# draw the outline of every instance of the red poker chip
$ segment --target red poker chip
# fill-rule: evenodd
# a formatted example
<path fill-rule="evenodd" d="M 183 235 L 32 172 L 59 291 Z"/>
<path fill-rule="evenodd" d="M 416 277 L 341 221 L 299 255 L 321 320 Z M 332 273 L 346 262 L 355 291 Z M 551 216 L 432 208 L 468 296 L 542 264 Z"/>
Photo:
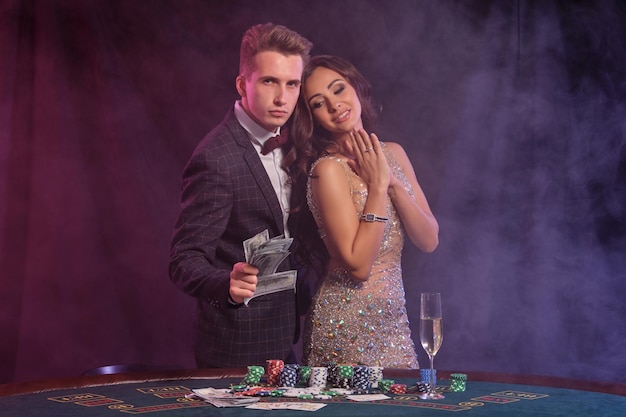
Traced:
<path fill-rule="evenodd" d="M 406 393 L 406 385 L 404 384 L 392 384 L 390 387 L 390 392 L 391 392 L 395 394 L 402 394 Z"/>

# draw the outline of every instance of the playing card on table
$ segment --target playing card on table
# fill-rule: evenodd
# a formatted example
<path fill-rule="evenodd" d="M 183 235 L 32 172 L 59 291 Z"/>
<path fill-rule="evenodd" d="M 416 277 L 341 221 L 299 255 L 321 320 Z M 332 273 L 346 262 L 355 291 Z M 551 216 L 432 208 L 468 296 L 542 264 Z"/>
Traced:
<path fill-rule="evenodd" d="M 210 388 L 194 389 L 192 391 L 194 396 L 198 397 L 210 403 L 216 407 L 222 408 L 225 407 L 244 407 L 257 402 L 260 398 L 256 397 L 247 397 L 235 395 L 224 389 L 217 389 L 209 387 Z"/>
<path fill-rule="evenodd" d="M 273 403 L 266 402 L 262 403 L 256 403 L 245 407 L 249 409 L 272 410 L 287 410 L 310 411 L 316 411 L 326 406 L 326 404 L 322 403 L 311 403 L 307 402 L 301 403 Z"/>

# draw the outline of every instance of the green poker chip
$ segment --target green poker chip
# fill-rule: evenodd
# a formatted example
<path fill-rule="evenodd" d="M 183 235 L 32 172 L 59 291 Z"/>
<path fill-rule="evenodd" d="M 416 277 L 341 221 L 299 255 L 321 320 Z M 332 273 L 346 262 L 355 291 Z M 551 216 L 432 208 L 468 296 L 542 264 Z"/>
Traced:
<path fill-rule="evenodd" d="M 385 392 L 389 391 L 391 386 L 395 381 L 392 379 L 381 379 L 378 384 L 381 391 Z"/>
<path fill-rule="evenodd" d="M 461 392 L 465 391 L 466 387 L 467 374 L 458 373 L 454 373 L 450 375 L 450 390 L 453 392 Z"/>
<path fill-rule="evenodd" d="M 353 377 L 354 373 L 354 368 L 350 365 L 338 365 L 338 371 L 341 378 L 349 378 Z"/>

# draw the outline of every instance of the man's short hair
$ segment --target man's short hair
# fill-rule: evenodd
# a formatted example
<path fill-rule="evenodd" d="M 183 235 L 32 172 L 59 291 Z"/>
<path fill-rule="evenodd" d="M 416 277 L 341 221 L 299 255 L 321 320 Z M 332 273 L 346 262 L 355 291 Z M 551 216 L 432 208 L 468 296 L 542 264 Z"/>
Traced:
<path fill-rule="evenodd" d="M 239 73 L 245 76 L 248 75 L 255 70 L 255 63 L 254 56 L 260 52 L 269 51 L 274 51 L 286 56 L 293 55 L 297 55 L 301 56 L 305 65 L 307 64 L 313 44 L 306 38 L 294 31 L 284 26 L 270 23 L 256 25 L 251 27 L 244 33 L 241 44 L 240 53 L 240 64 Z"/>

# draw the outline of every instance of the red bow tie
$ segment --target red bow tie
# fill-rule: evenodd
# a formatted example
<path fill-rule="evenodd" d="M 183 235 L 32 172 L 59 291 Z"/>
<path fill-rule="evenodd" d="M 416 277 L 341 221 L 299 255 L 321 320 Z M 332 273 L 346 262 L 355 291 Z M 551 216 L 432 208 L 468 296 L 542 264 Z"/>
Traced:
<path fill-rule="evenodd" d="M 288 133 L 286 128 L 281 128 L 281 132 L 280 134 L 269 139 L 263 144 L 261 152 L 264 156 L 271 152 L 278 147 L 279 147 L 286 143 L 288 139 Z"/>

